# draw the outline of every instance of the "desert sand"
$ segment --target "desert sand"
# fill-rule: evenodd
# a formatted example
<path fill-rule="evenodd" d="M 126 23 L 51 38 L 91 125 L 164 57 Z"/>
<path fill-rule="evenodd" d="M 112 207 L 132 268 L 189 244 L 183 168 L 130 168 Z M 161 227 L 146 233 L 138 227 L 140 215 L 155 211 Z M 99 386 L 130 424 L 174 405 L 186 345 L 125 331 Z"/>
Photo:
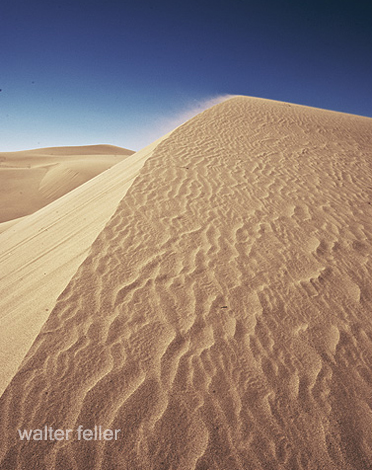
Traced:
<path fill-rule="evenodd" d="M 0 334 L 4 391 L 0 399 L 0 469 L 245 470 L 364 470 L 372 468 L 372 289 L 371 277 L 372 201 L 372 119 L 251 97 L 234 97 L 201 113 L 146 149 L 130 157 L 135 168 L 130 175 L 124 161 L 6 230 L 0 237 L 4 297 Z M 99 223 L 87 221 L 75 232 L 63 211 L 76 222 L 93 215 L 102 195 L 111 193 L 110 179 L 116 180 L 117 196 L 98 209 Z M 94 226 L 75 263 L 60 280 L 57 273 L 75 257 L 69 252 L 90 225 Z M 61 429 L 60 436 L 44 434 L 43 440 L 20 439 L 19 430 L 46 429 Z M 116 438 L 103 439 L 99 429 L 120 430 Z M 57 287 L 50 296 L 44 289 L 43 268 L 51 290 L 55 278 Z M 92 430 L 90 440 L 79 437 L 78 429 Z M 27 347 L 17 354 L 25 339 Z M 120 179 L 125 189 L 120 196 Z M 9 337 L 18 344 L 13 349 Z"/>
<path fill-rule="evenodd" d="M 135 152 L 111 145 L 91 145 L 89 146 L 56 147 L 14 152 L 0 152 L 0 233 L 27 215 L 32 213 L 52 202 L 107 169 L 118 163 Z"/>
<path fill-rule="evenodd" d="M 160 140 L 127 157 L 123 161 L 33 214 L 26 216 L 13 227 L 9 227 L 0 237 L 0 338 L 1 342 L 0 357 L 0 393 L 2 393 L 15 373 L 55 304 L 56 300 L 89 252 L 90 246 L 113 214 L 119 202 L 124 195 L 146 160 Z"/>

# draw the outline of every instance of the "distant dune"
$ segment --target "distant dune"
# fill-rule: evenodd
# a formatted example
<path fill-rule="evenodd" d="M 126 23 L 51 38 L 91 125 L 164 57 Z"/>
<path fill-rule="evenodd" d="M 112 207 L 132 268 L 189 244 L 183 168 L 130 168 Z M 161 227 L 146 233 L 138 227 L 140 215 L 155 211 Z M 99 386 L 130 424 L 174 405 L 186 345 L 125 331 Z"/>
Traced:
<path fill-rule="evenodd" d="M 109 145 L 89 145 L 91 146 L 57 147 L 15 152 L 0 152 L 0 232 L 12 225 L 12 222 L 36 211 L 70 191 L 134 153 L 133 151 Z"/>
<path fill-rule="evenodd" d="M 4 391 L 0 399 L 0 469 L 238 470 L 367 470 L 372 468 L 372 262 L 372 119 L 256 98 L 236 97 L 208 109 L 153 144 L 0 234 L 0 265 L 4 272 L 0 330 L 4 369 L 2 379 Z M 19 431 L 46 428 L 71 430 L 69 439 L 20 439 Z M 58 271 L 74 258 L 71 250 L 89 229 L 91 237 L 84 242 L 76 262 L 60 281 Z M 118 430 L 117 438 L 103 439 L 100 429 Z M 49 290 L 55 281 L 58 286 L 50 296 L 43 289 L 45 271 Z M 117 195 L 106 204 L 97 194 L 110 198 L 111 186 Z M 94 214 L 96 206 L 99 222 L 82 220 Z M 78 430 L 92 430 L 82 438 Z M 70 228 L 81 222 L 80 230 Z"/>

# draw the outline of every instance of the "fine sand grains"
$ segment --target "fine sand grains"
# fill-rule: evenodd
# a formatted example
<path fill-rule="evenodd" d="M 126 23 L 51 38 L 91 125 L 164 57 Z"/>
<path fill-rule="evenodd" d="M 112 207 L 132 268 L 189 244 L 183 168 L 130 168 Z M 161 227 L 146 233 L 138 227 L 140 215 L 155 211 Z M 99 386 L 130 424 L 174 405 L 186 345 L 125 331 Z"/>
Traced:
<path fill-rule="evenodd" d="M 110 222 L 92 245 L 91 251 L 59 299 L 20 368 L 0 400 L 0 469 L 10 469 L 241 470 L 341 470 L 372 469 L 372 321 L 371 246 L 372 224 L 371 156 L 372 124 L 370 119 L 254 98 L 236 97 L 205 111 L 176 130 L 156 148 L 125 195 Z M 16 430 L 41 428 L 46 425 L 62 429 L 103 427 L 122 430 L 116 441 L 20 441 Z"/>

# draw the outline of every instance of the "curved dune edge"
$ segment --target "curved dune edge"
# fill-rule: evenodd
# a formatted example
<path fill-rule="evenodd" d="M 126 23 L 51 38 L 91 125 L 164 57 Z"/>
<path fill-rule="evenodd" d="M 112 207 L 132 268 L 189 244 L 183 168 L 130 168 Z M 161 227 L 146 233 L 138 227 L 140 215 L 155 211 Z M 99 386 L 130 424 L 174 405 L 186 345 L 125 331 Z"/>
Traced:
<path fill-rule="evenodd" d="M 60 297 L 20 368 L 0 400 L 1 431 L 0 456 L 3 469 L 37 469 L 236 470 L 297 469 L 357 470 L 369 468 L 372 456 L 370 388 L 372 381 L 371 257 L 372 217 L 370 182 L 372 121 L 366 118 L 239 96 L 209 109 L 176 130 L 158 146 L 118 206 L 116 212 L 92 245 L 92 250 Z M 121 440 L 100 441 L 24 442 L 17 440 L 17 428 L 37 429 L 46 425 L 62 429 L 93 429 L 95 425 L 121 430 Z"/>
<path fill-rule="evenodd" d="M 7 230 L 22 220 L 29 216 L 24 216 L 15 219 L 9 220 L 10 221 L 0 223 L 0 234 Z"/>
<path fill-rule="evenodd" d="M 104 227 L 147 159 L 166 135 L 140 151 L 129 156 L 123 161 L 36 212 L 18 220 L 13 224 L 4 222 L 6 230 L 0 236 L 0 394 L 4 391 L 53 308 L 56 300 L 87 255 L 93 241 Z M 70 147 L 70 154 L 76 153 L 76 147 Z M 58 149 L 43 149 L 47 151 Z"/>

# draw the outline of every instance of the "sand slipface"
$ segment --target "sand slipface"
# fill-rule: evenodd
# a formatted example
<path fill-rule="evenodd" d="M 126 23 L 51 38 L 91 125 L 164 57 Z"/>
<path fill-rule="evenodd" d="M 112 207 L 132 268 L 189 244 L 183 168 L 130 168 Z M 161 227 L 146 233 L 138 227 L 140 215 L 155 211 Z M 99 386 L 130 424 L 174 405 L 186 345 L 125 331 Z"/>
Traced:
<path fill-rule="evenodd" d="M 93 245 L 86 259 L 64 290 L 19 369 L 0 399 L 1 432 L 0 469 L 127 469 L 220 470 L 370 469 L 372 460 L 372 422 L 371 401 L 372 365 L 372 287 L 370 283 L 372 219 L 371 163 L 372 123 L 370 119 L 254 98 L 236 97 L 205 111 L 176 130 L 155 149 Z M 17 430 L 71 429 L 71 439 L 20 440 Z M 79 439 L 78 429 L 96 430 L 96 426 L 120 431 L 117 439 Z"/>

